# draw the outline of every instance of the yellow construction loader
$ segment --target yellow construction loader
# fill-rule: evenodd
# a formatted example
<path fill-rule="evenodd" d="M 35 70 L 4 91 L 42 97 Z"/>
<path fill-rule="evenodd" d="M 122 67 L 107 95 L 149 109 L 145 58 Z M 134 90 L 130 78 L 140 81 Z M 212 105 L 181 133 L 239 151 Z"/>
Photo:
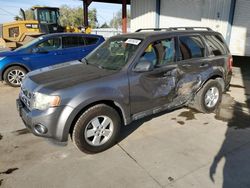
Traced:
<path fill-rule="evenodd" d="M 20 8 L 22 15 L 22 20 L 14 21 L 10 23 L 0 24 L 0 49 L 3 48 L 7 48 L 14 49 L 20 46 L 21 46 L 31 40 L 44 34 L 52 33 L 65 32 L 80 32 L 80 30 L 74 27 L 63 27 L 60 25 L 59 18 L 59 8 L 53 7 L 44 7 L 36 6 L 31 9 L 33 13 L 33 20 L 26 20 L 25 12 L 21 9 Z"/>

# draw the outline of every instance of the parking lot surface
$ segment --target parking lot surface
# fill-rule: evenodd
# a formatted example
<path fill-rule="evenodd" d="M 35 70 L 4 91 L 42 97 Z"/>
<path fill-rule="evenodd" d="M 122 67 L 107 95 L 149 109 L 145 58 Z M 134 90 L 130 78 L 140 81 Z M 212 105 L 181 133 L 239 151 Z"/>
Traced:
<path fill-rule="evenodd" d="M 70 141 L 66 147 L 56 146 L 45 139 L 34 136 L 26 130 L 16 110 L 15 100 L 18 96 L 19 88 L 12 88 L 4 84 L 0 83 L 0 187 L 75 187 L 85 187 L 89 188 L 94 187 L 144 187 L 172 187 L 185 188 L 194 187 L 201 188 L 222 187 L 231 188 L 250 187 L 250 128 L 249 104 L 250 94 L 250 80 L 240 68 L 234 68 L 235 72 L 230 90 L 223 98 L 223 103 L 217 114 L 203 114 L 187 108 L 167 112 L 135 122 L 123 128 L 119 142 L 109 150 L 95 155 L 89 155 L 79 152 Z"/>

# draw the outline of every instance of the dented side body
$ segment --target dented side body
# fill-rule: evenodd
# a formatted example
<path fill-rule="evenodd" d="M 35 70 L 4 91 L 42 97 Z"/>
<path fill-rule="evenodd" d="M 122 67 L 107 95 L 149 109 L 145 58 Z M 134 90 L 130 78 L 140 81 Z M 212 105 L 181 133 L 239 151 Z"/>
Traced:
<path fill-rule="evenodd" d="M 21 115 L 26 125 L 35 135 L 50 138 L 62 142 L 67 141 L 69 132 L 75 122 L 76 118 L 90 106 L 100 103 L 104 103 L 111 105 L 119 111 L 125 125 L 129 124 L 133 121 L 164 110 L 178 108 L 191 102 L 198 91 L 210 79 L 219 79 L 224 90 L 229 86 L 232 72 L 228 69 L 227 62 L 230 55 L 229 50 L 225 55 L 213 56 L 203 36 L 211 34 L 219 35 L 221 34 L 211 31 L 176 31 L 172 32 L 137 33 L 118 36 L 123 38 L 139 39 L 142 41 L 139 48 L 135 52 L 124 67 L 120 71 L 107 70 L 76 62 L 71 62 L 63 64 L 59 67 L 51 67 L 29 73 L 23 83 L 22 88 L 31 93 L 38 92 L 50 95 L 58 95 L 62 98 L 60 107 L 53 108 L 43 111 L 29 109 L 23 105 Z M 162 66 L 156 67 L 152 70 L 148 71 L 140 72 L 134 70 L 146 48 L 153 42 L 165 39 L 167 38 L 174 38 L 175 44 L 175 54 L 174 61 Z M 180 43 L 179 36 L 194 36 L 198 36 L 202 39 L 204 46 L 204 57 L 200 58 L 193 58 L 185 60 L 181 59 L 181 53 L 179 47 Z M 41 135 L 34 131 L 34 126 L 39 123 L 45 125 L 48 129 L 48 133 Z"/>
<path fill-rule="evenodd" d="M 131 70 L 129 72 L 130 94 L 130 100 L 132 119 L 133 120 L 139 119 L 146 116 L 157 113 L 164 110 L 178 108 L 191 102 L 196 94 L 209 79 L 218 79 L 222 87 L 224 92 L 229 86 L 231 79 L 232 72 L 228 70 L 227 63 L 230 53 L 227 47 L 227 52 L 225 55 L 217 56 L 212 56 L 204 39 L 202 39 L 206 48 L 204 57 L 200 58 L 185 60 L 181 60 L 177 61 L 180 57 L 180 52 L 178 49 L 179 43 L 178 36 L 190 36 L 195 35 L 203 38 L 204 33 L 178 33 L 162 36 L 158 36 L 148 41 L 144 48 L 153 41 L 171 37 L 176 37 L 176 61 L 167 65 L 149 72 L 141 73 L 136 73 Z M 138 62 L 140 56 L 138 56 L 135 62 Z M 210 34 L 208 31 L 204 34 Z M 215 33 L 216 35 L 220 35 L 219 33 Z"/>

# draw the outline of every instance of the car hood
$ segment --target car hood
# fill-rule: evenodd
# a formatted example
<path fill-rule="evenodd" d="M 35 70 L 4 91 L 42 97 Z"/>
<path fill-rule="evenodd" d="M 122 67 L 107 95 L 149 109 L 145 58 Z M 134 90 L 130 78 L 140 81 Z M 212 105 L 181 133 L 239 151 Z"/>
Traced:
<path fill-rule="evenodd" d="M 68 62 L 52 66 L 47 67 L 30 72 L 27 76 L 32 82 L 36 83 L 39 88 L 43 87 L 52 90 L 57 90 L 66 88 L 92 80 L 96 79 L 113 74 L 113 73 L 117 71 L 103 69 L 90 65 L 86 65 L 78 61 L 70 61 L 72 62 Z"/>

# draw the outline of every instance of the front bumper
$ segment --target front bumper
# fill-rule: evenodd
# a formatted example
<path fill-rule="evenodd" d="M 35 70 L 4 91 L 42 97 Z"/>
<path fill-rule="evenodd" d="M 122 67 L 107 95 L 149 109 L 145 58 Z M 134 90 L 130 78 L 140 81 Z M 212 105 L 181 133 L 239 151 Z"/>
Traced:
<path fill-rule="evenodd" d="M 37 110 L 29 110 L 20 99 L 16 99 L 17 109 L 19 113 L 19 114 L 23 121 L 25 125 L 33 134 L 37 136 L 49 138 L 58 142 L 66 142 L 68 138 L 68 130 L 65 128 L 67 120 L 70 116 L 73 110 L 74 109 L 68 106 L 62 106 L 51 108 L 48 109 L 43 111 Z M 38 133 L 40 132 L 36 130 L 38 125 L 43 125 L 46 129 L 46 133 Z"/>

